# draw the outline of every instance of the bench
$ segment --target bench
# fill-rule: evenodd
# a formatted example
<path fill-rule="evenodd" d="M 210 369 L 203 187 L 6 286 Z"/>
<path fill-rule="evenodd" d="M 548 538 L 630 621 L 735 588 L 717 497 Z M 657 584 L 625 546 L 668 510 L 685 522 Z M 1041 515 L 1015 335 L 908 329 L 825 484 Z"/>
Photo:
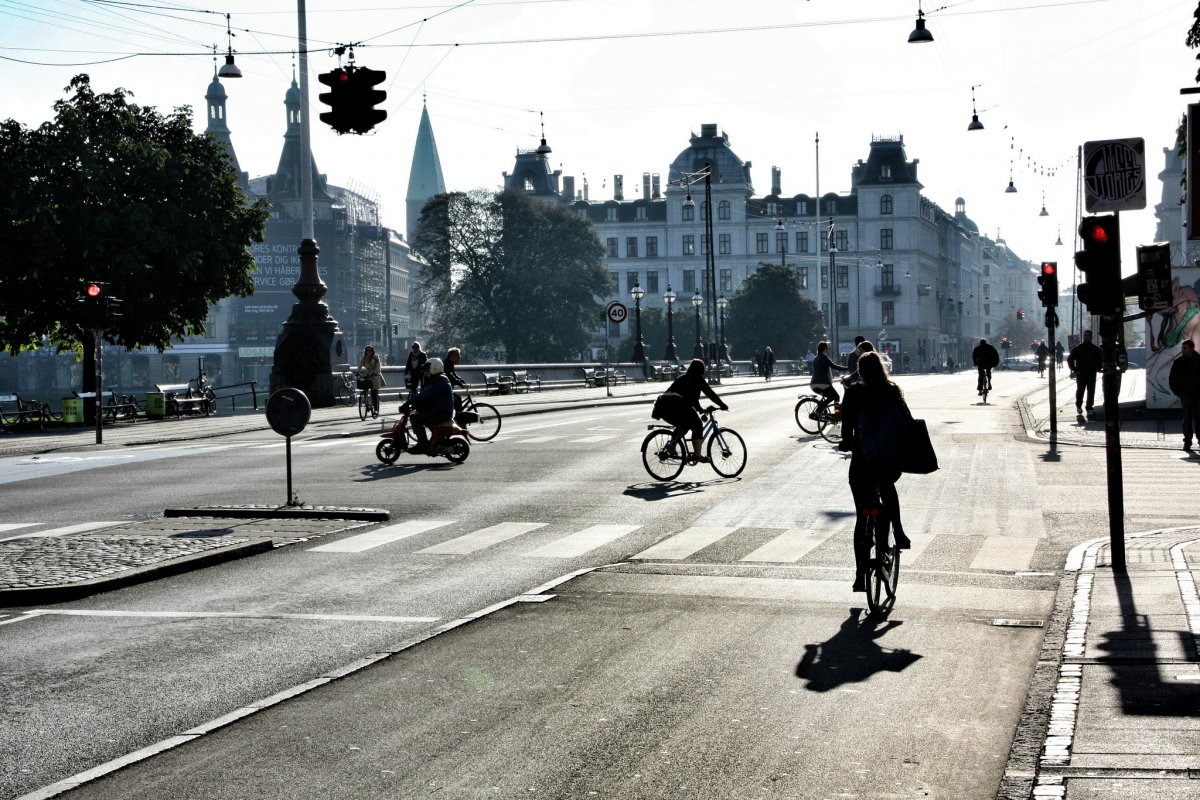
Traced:
<path fill-rule="evenodd" d="M 42 404 L 35 401 L 24 401 L 16 394 L 0 395 L 0 426 L 31 424 L 37 424 L 40 430 L 44 430 L 44 424 L 49 416 L 48 408 Z"/>
<path fill-rule="evenodd" d="M 605 374 L 603 369 L 594 369 L 582 368 L 584 386 L 589 388 L 594 387 L 605 386 Z"/>
<path fill-rule="evenodd" d="M 611 384 L 624 384 L 628 381 L 626 374 L 622 371 L 611 368 L 607 372 L 607 381 Z"/>
<path fill-rule="evenodd" d="M 102 419 L 115 422 L 121 419 L 132 421 L 136 419 L 138 408 L 131 396 L 117 396 L 113 390 L 101 392 L 101 411 Z M 75 397 L 84 401 L 84 412 L 87 413 L 88 401 L 94 401 L 96 397 L 96 392 L 79 392 L 74 392 Z"/>
<path fill-rule="evenodd" d="M 501 394 L 502 392 L 499 382 L 499 377 L 498 373 L 488 373 L 483 373 L 485 390 L 485 394 Z"/>
<path fill-rule="evenodd" d="M 214 410 L 212 400 L 201 393 L 194 393 L 190 382 L 181 384 L 159 384 L 155 387 L 157 391 L 165 395 L 165 413 L 170 416 L 181 417 L 184 413 L 211 414 Z"/>
<path fill-rule="evenodd" d="M 541 386 L 541 382 L 540 377 L 536 376 L 529 378 L 527 370 L 512 371 L 511 378 L 513 391 L 517 393 L 528 392 L 535 388 L 540 392 Z"/>
<path fill-rule="evenodd" d="M 651 365 L 651 376 L 653 380 L 660 381 L 674 380 L 681 373 L 681 369 L 678 365 L 668 364 Z"/>

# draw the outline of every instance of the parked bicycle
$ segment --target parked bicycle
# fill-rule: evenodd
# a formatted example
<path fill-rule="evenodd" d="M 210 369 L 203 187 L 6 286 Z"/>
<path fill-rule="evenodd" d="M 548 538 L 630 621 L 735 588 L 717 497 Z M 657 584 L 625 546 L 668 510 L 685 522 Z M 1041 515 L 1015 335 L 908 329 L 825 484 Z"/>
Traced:
<path fill-rule="evenodd" d="M 798 425 L 806 434 L 820 435 L 828 441 L 835 444 L 841 442 L 841 403 L 831 403 L 819 396 L 801 394 L 795 408 L 795 418 Z"/>
<path fill-rule="evenodd" d="M 894 607 L 900 568 L 900 551 L 894 538 L 886 509 L 877 497 L 875 504 L 859 510 L 859 514 L 863 516 L 864 523 L 860 535 L 856 531 L 855 548 L 856 562 L 865 564 L 863 575 L 869 610 L 876 615 L 887 615 Z"/>
<path fill-rule="evenodd" d="M 455 463 L 464 463 L 471 452 L 466 432 L 451 421 L 446 424 L 433 427 L 428 442 L 428 446 L 423 454 L 429 457 L 444 457 Z M 394 464 L 402 453 L 411 451 L 417 440 L 410 419 L 410 412 L 404 412 L 390 431 L 381 435 L 383 439 L 377 444 L 376 455 L 383 464 Z"/>
<path fill-rule="evenodd" d="M 698 463 L 690 451 L 690 431 L 686 430 L 676 433 L 673 425 L 651 424 L 641 446 L 642 462 L 649 475 L 656 480 L 664 481 L 671 480 L 678 476 L 685 465 Z M 747 458 L 747 450 L 743 439 L 736 431 L 718 425 L 714 416 L 715 407 L 709 407 L 703 412 L 705 419 L 702 431 L 703 442 L 702 447 L 714 471 L 720 476 L 730 478 L 735 477 L 743 471 Z"/>
<path fill-rule="evenodd" d="M 475 402 L 467 388 L 462 394 L 455 394 L 455 422 L 466 431 L 470 438 L 480 441 L 490 441 L 497 436 L 501 428 L 502 420 L 500 415 L 496 408 L 489 404 Z"/>
<path fill-rule="evenodd" d="M 334 391 L 335 401 L 338 405 L 347 406 L 351 406 L 356 405 L 359 401 L 355 378 L 353 374 L 348 371 L 334 377 Z"/>

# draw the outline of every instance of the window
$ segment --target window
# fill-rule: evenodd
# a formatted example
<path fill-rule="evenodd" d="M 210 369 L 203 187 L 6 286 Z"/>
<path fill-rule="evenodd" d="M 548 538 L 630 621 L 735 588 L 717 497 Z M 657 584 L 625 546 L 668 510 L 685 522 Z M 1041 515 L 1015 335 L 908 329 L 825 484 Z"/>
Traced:
<path fill-rule="evenodd" d="M 615 207 L 608 207 L 606 210 L 606 221 L 612 222 L 617 221 L 618 217 L 618 209 Z"/>
<path fill-rule="evenodd" d="M 658 257 L 657 236 L 648 236 L 646 239 L 646 257 Z"/>
<path fill-rule="evenodd" d="M 889 194 L 885 194 L 880 199 L 880 215 L 893 215 L 893 197 Z"/>
<path fill-rule="evenodd" d="M 694 221 L 695 217 L 695 207 L 693 206 L 684 205 L 682 208 L 682 221 L 687 222 Z"/>
<path fill-rule="evenodd" d="M 683 270 L 683 285 L 682 292 L 686 295 L 691 295 L 695 293 L 696 289 L 696 274 L 695 270 Z M 686 300 L 684 297 L 679 297 L 680 301 Z M 690 297 L 685 298 L 690 301 Z"/>
<path fill-rule="evenodd" d="M 838 213 L 837 206 L 837 198 L 830 198 L 826 200 L 825 207 L 825 214 L 834 215 Z"/>
<path fill-rule="evenodd" d="M 618 239 L 615 237 L 607 237 L 607 257 L 613 259 L 618 258 Z"/>
<path fill-rule="evenodd" d="M 827 231 L 820 234 L 820 248 L 821 252 L 828 252 L 829 248 L 829 240 Z"/>
<path fill-rule="evenodd" d="M 635 237 L 627 237 L 626 242 L 627 257 L 632 258 L 638 257 L 638 239 Z"/>
<path fill-rule="evenodd" d="M 829 289 L 829 272 L 827 267 L 823 264 L 819 267 L 820 271 L 821 289 Z"/>
<path fill-rule="evenodd" d="M 787 232 L 781 231 L 776 233 L 776 252 L 781 253 L 786 253 L 787 251 L 788 239 Z"/>
<path fill-rule="evenodd" d="M 709 202 L 705 200 L 700 206 L 700 220 L 706 220 L 709 218 L 710 206 Z"/>
<path fill-rule="evenodd" d="M 806 265 L 799 268 L 798 275 L 801 290 L 807 290 L 809 287 L 809 269 Z"/>
<path fill-rule="evenodd" d="M 984 333 L 987 337 L 992 335 L 992 327 L 990 322 L 984 324 Z"/>
<path fill-rule="evenodd" d="M 894 286 L 894 266 L 891 264 L 883 264 L 881 270 L 881 284 L 883 287 L 890 288 Z"/>
<path fill-rule="evenodd" d="M 719 235 L 719 253 L 725 255 L 730 255 L 732 251 L 731 234 L 724 233 Z"/>
<path fill-rule="evenodd" d="M 756 252 L 759 254 L 764 254 L 769 252 L 768 248 L 769 242 L 767 232 L 756 233 L 756 243 L 757 247 Z"/>
<path fill-rule="evenodd" d="M 731 206 L 728 200 L 723 200 L 719 203 L 718 210 L 718 218 L 721 220 L 731 220 Z"/>
<path fill-rule="evenodd" d="M 525 177 L 523 180 L 523 187 L 525 192 L 530 193 L 534 191 L 533 183 L 531 178 Z"/>
<path fill-rule="evenodd" d="M 701 254 L 706 255 L 709 253 L 709 242 L 707 234 L 703 234 L 701 237 Z"/>
<path fill-rule="evenodd" d="M 637 206 L 635 213 L 635 220 L 643 221 L 647 219 L 647 210 L 645 206 Z"/>
<path fill-rule="evenodd" d="M 837 288 L 849 288 L 849 279 L 848 274 L 849 272 L 848 265 L 844 264 L 836 264 Z"/>
<path fill-rule="evenodd" d="M 990 264 L 984 262 L 983 267 L 983 277 L 990 277 Z"/>
<path fill-rule="evenodd" d="M 773 217 L 779 215 L 778 204 L 773 200 L 767 202 L 767 215 Z"/>
<path fill-rule="evenodd" d="M 720 287 L 720 292 L 725 293 L 732 293 L 732 269 L 719 269 Z"/>
<path fill-rule="evenodd" d="M 796 251 L 799 252 L 805 253 L 809 252 L 809 233 L 806 231 L 796 233 Z"/>
<path fill-rule="evenodd" d="M 613 295 L 618 295 L 620 292 L 619 273 L 615 272 L 610 272 L 610 290 Z"/>
<path fill-rule="evenodd" d="M 990 303 L 983 303 L 983 314 L 986 316 L 991 316 Z"/>
<path fill-rule="evenodd" d="M 629 293 L 635 285 L 639 285 L 639 273 L 635 271 L 625 273 L 627 277 L 626 282 L 626 293 Z"/>
<path fill-rule="evenodd" d="M 646 284 L 645 289 L 648 294 L 659 294 L 659 283 L 658 279 L 659 273 L 655 270 L 647 271 L 646 278 Z"/>
<path fill-rule="evenodd" d="M 892 176 L 891 166 L 887 164 L 883 164 L 881 167 L 880 176 L 881 180 L 891 180 Z"/>
<path fill-rule="evenodd" d="M 796 202 L 796 214 L 802 216 L 807 215 L 807 210 L 808 204 L 806 200 L 801 200 Z"/>
<path fill-rule="evenodd" d="M 893 234 L 893 228 L 883 228 L 880 232 L 880 249 L 885 250 L 889 250 L 894 249 Z"/>
<path fill-rule="evenodd" d="M 682 255 L 695 255 L 695 237 L 692 235 L 682 235 Z"/>
<path fill-rule="evenodd" d="M 895 305 L 894 301 L 887 300 L 882 302 L 881 306 L 882 324 L 886 326 L 890 326 L 895 325 Z"/>
<path fill-rule="evenodd" d="M 838 250 L 842 252 L 847 252 L 850 250 L 848 240 L 848 232 L 845 228 L 840 230 L 835 231 L 835 244 Z"/>
<path fill-rule="evenodd" d="M 845 327 L 849 326 L 849 303 L 838 303 L 837 312 L 837 323 L 839 327 Z"/>

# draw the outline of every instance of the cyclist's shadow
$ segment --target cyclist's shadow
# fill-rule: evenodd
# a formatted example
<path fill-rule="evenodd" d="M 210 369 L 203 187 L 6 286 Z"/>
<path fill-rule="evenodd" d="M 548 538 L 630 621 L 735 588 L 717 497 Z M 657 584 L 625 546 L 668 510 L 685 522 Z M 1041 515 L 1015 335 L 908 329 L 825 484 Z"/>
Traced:
<path fill-rule="evenodd" d="M 837 688 L 843 684 L 863 681 L 880 671 L 900 672 L 923 657 L 908 650 L 889 650 L 882 647 L 875 641 L 888 631 L 903 623 L 893 620 L 885 622 L 869 614 L 864 614 L 864 609 L 852 608 L 849 617 L 844 621 L 835 635 L 823 643 L 805 645 L 805 654 L 797 666 L 796 676 L 807 681 L 805 688 L 811 691 L 822 692 Z"/>

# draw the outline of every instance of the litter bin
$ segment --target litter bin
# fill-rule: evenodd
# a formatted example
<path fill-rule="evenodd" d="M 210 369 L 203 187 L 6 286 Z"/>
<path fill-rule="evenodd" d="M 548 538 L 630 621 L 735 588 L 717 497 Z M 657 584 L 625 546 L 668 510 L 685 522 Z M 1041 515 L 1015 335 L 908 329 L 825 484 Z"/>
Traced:
<path fill-rule="evenodd" d="M 75 397 L 70 398 L 64 398 L 62 401 L 62 412 L 64 424 L 82 424 L 84 420 L 83 409 L 83 399 Z"/>
<path fill-rule="evenodd" d="M 162 392 L 146 392 L 146 416 L 150 419 L 163 419 L 166 415 L 166 393 Z"/>

